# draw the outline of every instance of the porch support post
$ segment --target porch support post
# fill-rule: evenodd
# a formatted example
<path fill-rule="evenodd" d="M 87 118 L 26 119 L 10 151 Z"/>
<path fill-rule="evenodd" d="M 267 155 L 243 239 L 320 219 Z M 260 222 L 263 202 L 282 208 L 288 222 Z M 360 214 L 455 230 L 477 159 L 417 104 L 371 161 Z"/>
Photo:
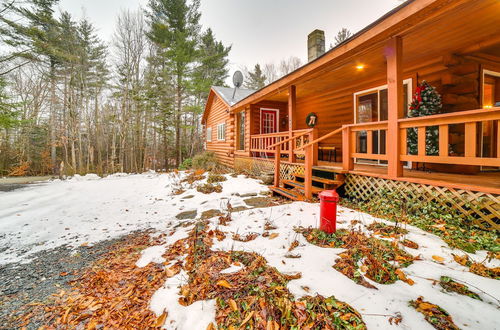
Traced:
<path fill-rule="evenodd" d="M 296 125 L 294 117 L 294 113 L 296 112 L 296 86 L 292 84 L 289 88 L 288 99 L 288 130 L 289 132 L 288 137 L 291 138 L 293 137 L 293 130 L 295 129 Z M 295 145 L 295 141 L 291 140 L 289 143 L 290 147 L 289 148 L 289 162 L 296 162 L 296 159 L 294 151 Z"/>
<path fill-rule="evenodd" d="M 392 38 L 388 41 L 386 49 L 387 69 L 388 97 L 388 121 L 387 144 L 388 166 L 388 174 L 389 178 L 395 178 L 403 176 L 403 166 L 400 159 L 401 149 L 401 141 L 399 135 L 398 119 L 402 118 L 404 114 L 403 103 L 403 91 L 402 68 L 402 38 L 398 36 Z"/>
<path fill-rule="evenodd" d="M 275 160 L 274 164 L 275 168 L 274 173 L 274 185 L 275 187 L 279 187 L 280 185 L 280 165 L 281 145 L 277 145 L 275 148 Z"/>
<path fill-rule="evenodd" d="M 352 140 L 356 144 L 355 140 L 351 138 L 351 131 L 349 126 L 345 126 L 342 131 L 342 156 L 343 170 L 348 171 L 350 171 L 354 169 L 354 165 L 353 158 L 351 158 L 351 154 L 356 147 L 355 144 L 353 145 Z"/>

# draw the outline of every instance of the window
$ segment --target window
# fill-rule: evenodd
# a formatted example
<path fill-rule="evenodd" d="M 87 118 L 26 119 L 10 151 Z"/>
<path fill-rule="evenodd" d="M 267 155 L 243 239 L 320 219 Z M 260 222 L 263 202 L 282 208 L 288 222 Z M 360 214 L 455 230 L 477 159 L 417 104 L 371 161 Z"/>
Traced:
<path fill-rule="evenodd" d="M 219 141 L 223 141 L 225 140 L 225 136 L 226 124 L 224 123 L 222 123 L 217 126 L 217 138 Z"/>
<path fill-rule="evenodd" d="M 388 94 L 387 85 L 359 92 L 354 94 L 355 110 L 355 123 L 362 123 L 384 121 L 388 120 Z M 373 131 L 372 142 L 372 150 L 367 150 L 368 142 L 367 131 L 361 131 L 356 133 L 357 144 L 356 142 L 357 149 L 356 152 L 361 153 L 386 154 L 386 130 Z M 404 81 L 403 95 L 405 112 L 408 113 L 411 100 L 411 78 Z M 381 160 L 377 161 L 365 159 L 357 159 L 356 163 L 381 164 L 386 164 L 388 161 Z"/>
<path fill-rule="evenodd" d="M 207 127 L 206 132 L 206 140 L 207 142 L 211 142 L 212 140 L 212 129 L 211 127 Z"/>
<path fill-rule="evenodd" d="M 238 132 L 238 150 L 245 150 L 245 112 L 241 112 L 237 114 Z"/>

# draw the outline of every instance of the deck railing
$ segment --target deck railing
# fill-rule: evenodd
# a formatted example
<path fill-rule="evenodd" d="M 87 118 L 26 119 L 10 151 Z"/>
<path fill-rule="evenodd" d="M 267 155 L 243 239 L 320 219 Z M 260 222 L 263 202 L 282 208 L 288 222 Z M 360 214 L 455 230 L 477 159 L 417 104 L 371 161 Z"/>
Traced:
<path fill-rule="evenodd" d="M 500 107 L 493 108 L 465 111 L 453 113 L 441 114 L 422 117 L 400 119 L 398 122 L 400 131 L 401 149 L 402 147 L 400 160 L 405 161 L 409 161 L 435 163 L 464 165 L 491 166 L 500 167 Z M 486 122 L 493 121 L 492 124 L 496 125 L 496 157 L 483 157 L 480 151 L 477 147 L 478 143 L 478 123 Z M 449 137 L 450 125 L 455 125 L 458 124 L 464 124 L 464 150 L 463 155 L 450 155 L 450 144 Z M 433 155 L 426 154 L 426 129 L 436 129 L 436 126 L 438 131 L 438 153 Z M 409 154 L 408 149 L 408 129 L 415 129 L 417 132 L 417 154 Z"/>
<path fill-rule="evenodd" d="M 300 154 L 300 152 L 295 152 L 295 149 L 299 147 L 308 141 L 308 135 L 313 129 L 303 129 L 301 130 L 296 130 L 292 131 L 292 137 L 298 137 L 292 140 L 288 140 L 290 136 L 288 131 L 273 133 L 266 134 L 252 135 L 250 139 L 250 151 L 253 153 L 275 153 L 275 149 L 269 147 L 276 144 L 281 143 L 281 149 L 281 153 L 289 153 L 292 148 L 296 154 Z M 280 142 L 286 141 L 284 143 Z"/>
<path fill-rule="evenodd" d="M 500 167 L 500 108 L 490 108 L 427 116 L 423 117 L 407 118 L 398 120 L 398 126 L 401 150 L 400 155 L 400 160 L 405 161 L 462 165 L 491 166 Z M 355 158 L 375 160 L 388 160 L 388 154 L 373 153 L 374 132 L 388 131 L 388 121 L 346 125 L 342 126 L 343 134 L 343 161 L 345 170 L 351 170 Z M 491 121 L 496 127 L 496 157 L 483 157 L 477 148 L 478 136 L 477 123 Z M 463 155 L 450 155 L 450 144 L 449 137 L 450 125 L 456 125 L 461 124 L 465 126 L 463 139 L 465 147 Z M 434 129 L 438 131 L 437 138 L 438 152 L 431 155 L 427 153 L 426 147 L 429 142 L 426 136 L 426 129 Z M 409 154 L 409 140 L 408 136 L 409 130 L 416 130 L 417 153 Z M 365 132 L 366 136 L 366 152 L 360 152 L 359 140 L 356 135 Z"/>

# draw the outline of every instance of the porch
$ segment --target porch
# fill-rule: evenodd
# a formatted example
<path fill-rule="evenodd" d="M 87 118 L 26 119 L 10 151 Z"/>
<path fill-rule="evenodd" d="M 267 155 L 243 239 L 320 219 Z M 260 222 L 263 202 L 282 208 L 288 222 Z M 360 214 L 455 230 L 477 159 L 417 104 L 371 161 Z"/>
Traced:
<path fill-rule="evenodd" d="M 500 107 L 494 107 L 421 117 L 397 119 L 397 139 L 400 149 L 394 149 L 395 140 L 384 140 L 384 147 L 375 141 L 377 136 L 388 136 L 388 121 L 383 121 L 345 125 L 320 137 L 316 128 L 305 129 L 254 135 L 250 135 L 250 157 L 265 159 L 275 163 L 275 186 L 280 186 L 279 169 L 280 163 L 302 165 L 307 173 L 319 168 L 342 174 L 354 174 L 458 189 L 462 189 L 500 195 L 500 128 Z M 341 147 L 335 147 L 337 159 L 332 161 L 331 156 L 324 152 L 321 158 L 320 146 L 322 141 L 329 140 L 335 136 L 339 137 Z M 426 134 L 427 130 L 434 130 L 438 132 L 436 143 L 438 150 L 430 153 L 426 148 L 429 143 L 429 138 Z M 398 159 L 398 175 L 391 174 L 388 162 L 391 157 Z M 415 151 L 410 151 L 408 134 L 412 129 L 417 138 Z M 484 148 L 484 127 L 489 127 L 491 135 L 488 148 Z M 394 150 L 400 150 L 397 155 L 391 154 Z M 457 131 L 461 133 L 457 139 Z M 453 141 L 454 148 L 450 148 Z"/>

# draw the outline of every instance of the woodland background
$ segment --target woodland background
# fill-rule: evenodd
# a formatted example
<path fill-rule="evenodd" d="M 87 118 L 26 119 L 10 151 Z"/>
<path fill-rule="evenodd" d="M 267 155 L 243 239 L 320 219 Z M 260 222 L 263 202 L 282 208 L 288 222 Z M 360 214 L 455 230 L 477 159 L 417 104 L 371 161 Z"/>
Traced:
<path fill-rule="evenodd" d="M 163 170 L 178 166 L 186 159 L 201 151 L 203 146 L 200 120 L 211 85 L 225 86 L 229 76 L 228 57 L 231 47 L 217 40 L 211 29 L 200 25 L 199 0 L 150 0 L 146 8 L 121 12 L 115 19 L 116 25 L 112 43 L 106 44 L 97 34 L 91 18 L 76 20 L 64 9 L 55 11 L 59 0 L 0 0 L 0 176 L 11 175 L 83 174 L 91 172 L 101 174 L 117 172 L 141 172 L 148 169 Z M 252 69 L 239 67 L 245 74 L 245 88 L 258 89 L 303 65 L 298 57 L 291 56 L 277 63 L 256 64 Z M 336 44 L 351 34 L 344 28 L 336 37 Z"/>

